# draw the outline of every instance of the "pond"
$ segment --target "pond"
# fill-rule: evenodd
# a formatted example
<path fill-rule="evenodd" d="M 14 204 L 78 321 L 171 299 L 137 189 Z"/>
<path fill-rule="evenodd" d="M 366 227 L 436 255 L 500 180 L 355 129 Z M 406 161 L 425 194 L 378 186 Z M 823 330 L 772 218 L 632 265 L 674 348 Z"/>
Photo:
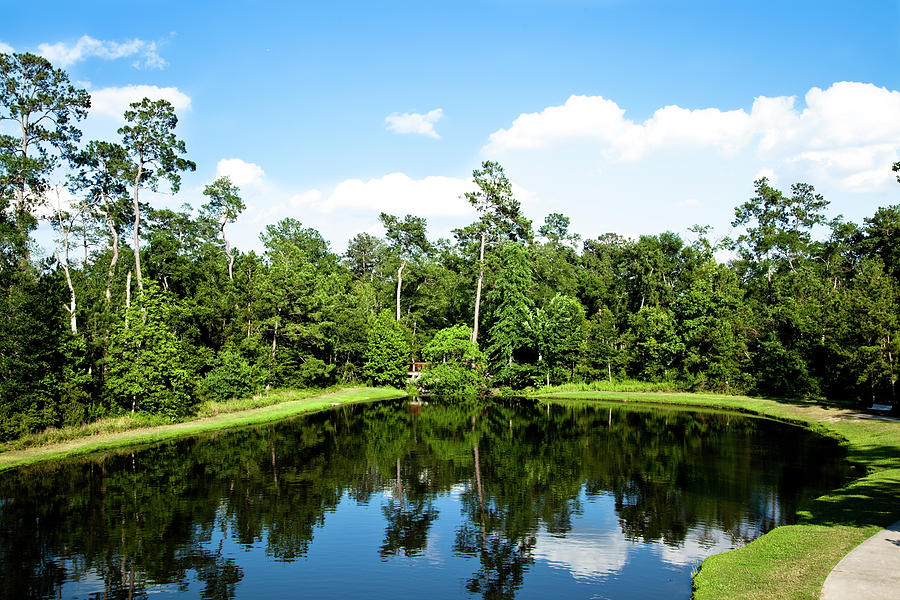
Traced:
<path fill-rule="evenodd" d="M 526 400 L 485 403 L 428 402 L 414 405 L 404 400 L 343 407 L 277 424 L 219 433 L 123 452 L 22 468 L 0 474 L 0 593 L 2 598 L 392 598 L 690 598 L 692 569 L 709 555 L 740 546 L 776 526 L 789 522 L 798 505 L 845 482 L 849 472 L 837 443 L 794 426 L 735 414 L 598 404 L 546 405 Z"/>

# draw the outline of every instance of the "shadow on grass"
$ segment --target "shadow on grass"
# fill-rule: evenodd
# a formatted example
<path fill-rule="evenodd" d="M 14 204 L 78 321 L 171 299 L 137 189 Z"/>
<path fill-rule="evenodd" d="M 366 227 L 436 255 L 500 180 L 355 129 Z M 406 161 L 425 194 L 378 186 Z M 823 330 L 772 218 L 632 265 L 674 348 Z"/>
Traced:
<path fill-rule="evenodd" d="M 872 469 L 900 469 L 900 450 L 895 446 L 884 444 L 878 444 L 870 443 L 868 444 L 858 443 L 847 450 L 847 460 L 853 463 L 864 465 Z"/>
<path fill-rule="evenodd" d="M 826 525 L 844 525 L 857 527 L 874 525 L 884 527 L 896 520 L 899 506 L 897 492 L 900 487 L 900 469 L 892 469 L 877 473 L 851 483 L 844 487 L 809 502 L 798 511 L 799 520 L 797 524 Z"/>

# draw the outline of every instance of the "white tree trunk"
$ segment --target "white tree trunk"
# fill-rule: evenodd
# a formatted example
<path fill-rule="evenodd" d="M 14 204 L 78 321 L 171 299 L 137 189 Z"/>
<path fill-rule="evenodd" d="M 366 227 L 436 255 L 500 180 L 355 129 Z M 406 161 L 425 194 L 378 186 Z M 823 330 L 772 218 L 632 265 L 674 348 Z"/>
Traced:
<path fill-rule="evenodd" d="M 399 321 L 401 316 L 401 297 L 402 277 L 402 273 L 406 265 L 405 261 L 400 263 L 397 273 L 396 303 L 396 320 Z"/>
<path fill-rule="evenodd" d="M 142 275 L 140 263 L 139 234 L 140 220 L 139 186 L 143 170 L 143 161 L 142 156 L 139 156 L 137 173 L 134 180 L 133 200 L 134 214 L 134 242 L 135 272 L 139 290 L 143 291 L 142 279 Z"/>
<path fill-rule="evenodd" d="M 484 265 L 484 255 L 486 240 L 486 231 L 483 230 L 481 238 L 479 260 L 479 273 L 476 292 L 473 329 L 471 341 L 476 344 L 477 342 L 479 323 L 480 305 L 483 281 Z"/>

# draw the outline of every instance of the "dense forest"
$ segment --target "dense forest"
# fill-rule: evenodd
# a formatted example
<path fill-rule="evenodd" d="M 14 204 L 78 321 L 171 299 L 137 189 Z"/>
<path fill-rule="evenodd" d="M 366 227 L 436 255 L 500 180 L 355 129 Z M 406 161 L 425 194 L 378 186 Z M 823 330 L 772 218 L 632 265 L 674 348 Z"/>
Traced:
<path fill-rule="evenodd" d="M 405 386 L 410 360 L 429 363 L 418 385 L 439 394 L 625 378 L 664 382 L 687 389 L 895 403 L 900 296 L 900 205 L 881 208 L 859 225 L 826 215 L 828 202 L 806 182 L 781 191 L 764 179 L 755 182 L 755 196 L 737 204 L 731 237 L 714 244 L 706 226 L 693 227 L 689 241 L 672 231 L 631 239 L 610 233 L 582 240 L 563 214 L 551 214 L 537 227 L 524 215 L 501 165 L 488 160 L 474 170 L 471 190 L 459 202 L 470 202 L 477 218 L 449 239 L 431 239 L 423 217 L 382 214 L 383 238 L 360 232 L 339 256 L 318 232 L 289 217 L 261 232 L 262 253 L 240 250 L 229 243 L 229 227 L 245 209 L 239 188 L 225 177 L 208 183 L 203 206 L 161 210 L 147 202 L 148 190 L 179 191 L 181 173 L 196 168 L 177 132 L 177 116 L 168 101 L 146 99 L 130 106 L 118 140 L 82 140 L 78 124 L 90 110 L 90 96 L 44 59 L 31 54 L 0 54 L 0 439 L 7 440 L 50 426 L 75 424 L 111 414 L 140 411 L 175 417 L 188 414 L 197 401 L 245 396 L 270 387 L 309 387 L 354 382 Z M 49 219 L 58 241 L 52 258 L 38 260 L 34 237 L 40 219 Z M 78 200 L 63 207 L 59 201 L 63 188 Z"/>

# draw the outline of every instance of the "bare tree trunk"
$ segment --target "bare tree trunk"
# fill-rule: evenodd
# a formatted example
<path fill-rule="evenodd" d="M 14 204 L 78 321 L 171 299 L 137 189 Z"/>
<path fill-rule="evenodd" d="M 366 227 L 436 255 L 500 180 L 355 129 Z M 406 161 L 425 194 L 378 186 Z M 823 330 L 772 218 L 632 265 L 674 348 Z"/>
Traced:
<path fill-rule="evenodd" d="M 16 241 L 20 255 L 20 263 L 23 267 L 30 262 L 30 255 L 27 240 L 25 233 L 25 215 L 27 211 L 26 203 L 27 187 L 26 177 L 22 177 L 16 189 L 15 193 L 17 205 L 15 209 L 16 228 L 19 229 L 20 239 Z M 28 145 L 28 113 L 22 115 L 20 122 L 21 134 L 21 141 L 20 150 L 23 161 L 27 159 Z"/>
<path fill-rule="evenodd" d="M 891 384 L 891 404 L 896 406 L 896 376 L 894 370 L 893 354 L 890 348 L 891 342 L 891 337 L 889 332 L 887 335 L 887 354 L 889 363 L 889 367 Z"/>
<path fill-rule="evenodd" d="M 277 345 L 278 329 L 279 324 L 280 308 L 276 309 L 276 321 L 275 319 L 273 338 L 271 352 L 271 357 L 273 362 L 276 354 Z"/>
<path fill-rule="evenodd" d="M 396 320 L 399 321 L 401 316 L 401 308 L 400 303 L 401 297 L 402 273 L 406 265 L 406 261 L 402 261 L 400 265 L 397 272 L 396 304 Z"/>
<path fill-rule="evenodd" d="M 59 196 L 59 189 L 56 188 L 57 203 L 56 208 L 56 212 L 57 220 L 62 238 L 62 243 L 64 254 L 64 261 L 57 249 L 57 256 L 58 262 L 62 265 L 70 295 L 70 303 L 66 308 L 70 315 L 70 328 L 73 334 L 77 333 L 76 300 L 76 296 L 72 281 L 69 267 L 70 255 L 69 235 L 71 228 L 71 220 L 68 224 L 64 224 L 63 219 Z"/>
<path fill-rule="evenodd" d="M 128 311 L 131 305 L 131 284 L 132 272 L 130 269 L 127 273 L 126 280 L 126 302 L 125 323 L 125 327 L 126 331 L 129 328 Z"/>
<path fill-rule="evenodd" d="M 471 341 L 475 343 L 477 342 L 479 322 L 480 305 L 483 281 L 484 265 L 484 255 L 486 239 L 486 231 L 483 229 L 481 238 L 479 260 L 479 273 L 477 285 L 474 315 L 474 323 Z"/>
<path fill-rule="evenodd" d="M 231 247 L 230 243 L 225 236 L 224 231 L 225 225 L 227 221 L 223 220 L 223 221 L 220 227 L 220 232 L 222 236 L 223 240 L 225 244 L 225 248 L 224 252 L 228 260 L 228 271 L 229 279 L 233 281 L 233 271 L 234 257 L 231 251 Z"/>
<path fill-rule="evenodd" d="M 139 290 L 143 291 L 142 276 L 140 261 L 139 237 L 140 217 L 139 192 L 139 186 L 143 170 L 143 158 L 141 154 L 138 158 L 138 166 L 137 173 L 134 180 L 133 203 L 134 213 L 134 243 L 135 273 Z"/>
<path fill-rule="evenodd" d="M 82 240 L 83 244 L 84 258 L 83 267 L 87 266 L 89 258 L 88 244 L 87 231 L 87 224 L 82 212 Z"/>
<path fill-rule="evenodd" d="M 114 275 L 116 265 L 118 261 L 118 236 L 112 216 L 108 208 L 106 214 L 107 224 L 110 230 L 112 255 L 109 267 L 106 284 L 105 295 L 105 300 L 108 308 L 111 300 L 111 285 Z"/>

